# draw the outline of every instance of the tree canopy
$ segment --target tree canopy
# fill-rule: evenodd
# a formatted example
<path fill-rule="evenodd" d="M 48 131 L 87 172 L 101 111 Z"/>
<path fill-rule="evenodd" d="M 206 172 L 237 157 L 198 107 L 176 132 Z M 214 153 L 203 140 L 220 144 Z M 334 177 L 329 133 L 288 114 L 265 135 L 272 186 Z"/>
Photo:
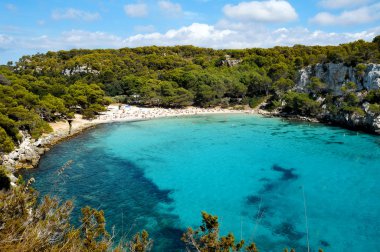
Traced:
<path fill-rule="evenodd" d="M 0 67 L 0 127 L 5 131 L 7 136 L 0 130 L 1 137 L 5 139 L 0 152 L 7 151 L 12 148 L 9 138 L 15 145 L 20 138 L 18 130 L 28 130 L 34 138 L 51 130 L 47 123 L 59 119 L 71 117 L 73 113 L 81 113 L 87 118 L 95 117 L 111 101 L 108 97 L 117 96 L 119 101 L 146 106 L 183 107 L 191 105 L 205 107 L 222 105 L 229 106 L 255 104 L 264 97 L 268 97 L 271 108 L 291 101 L 284 109 L 307 114 L 309 109 L 295 108 L 307 102 L 305 95 L 286 94 L 292 91 L 298 76 L 298 71 L 303 67 L 319 63 L 334 62 L 354 67 L 360 76 L 364 75 L 365 63 L 380 63 L 379 35 L 372 42 L 358 41 L 337 46 L 310 46 L 296 45 L 292 47 L 276 47 L 268 49 L 257 48 L 233 50 L 216 50 L 191 46 L 158 47 L 154 46 L 131 48 L 95 50 L 75 49 L 21 57 L 17 62 Z M 315 101 L 318 97 L 328 95 L 327 85 L 317 78 L 312 78 L 307 88 L 311 100 Z M 375 112 L 379 102 L 371 93 L 368 97 L 355 102 L 347 102 L 351 95 L 345 94 L 345 100 L 339 101 L 334 98 L 335 105 L 340 104 L 346 108 L 356 109 L 364 100 L 368 100 Z M 238 60 L 239 64 L 229 64 L 227 60 Z M 354 89 L 348 89 L 344 92 L 356 93 Z M 327 104 L 327 108 L 333 108 L 332 104 Z"/>

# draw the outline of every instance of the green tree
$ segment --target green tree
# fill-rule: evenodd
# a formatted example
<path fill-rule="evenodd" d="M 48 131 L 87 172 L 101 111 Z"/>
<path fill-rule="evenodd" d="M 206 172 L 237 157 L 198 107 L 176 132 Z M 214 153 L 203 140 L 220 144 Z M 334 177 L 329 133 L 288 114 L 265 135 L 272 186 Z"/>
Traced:
<path fill-rule="evenodd" d="M 84 246 L 86 249 L 86 251 L 107 251 L 111 244 L 110 236 L 105 227 L 106 223 L 103 211 L 99 211 L 91 208 L 87 206 L 87 207 L 82 208 L 81 213 L 82 211 L 82 219 L 81 217 L 82 226 L 81 228 L 84 241 Z"/>
<path fill-rule="evenodd" d="M 376 44 L 377 46 L 377 48 L 380 52 L 380 35 L 379 35 L 375 37 L 372 42 Z"/>
<path fill-rule="evenodd" d="M 3 152 L 7 153 L 12 151 L 14 148 L 14 144 L 12 140 L 7 134 L 5 130 L 1 127 L 0 128 L 0 153 Z"/>
<path fill-rule="evenodd" d="M 9 190 L 11 187 L 11 182 L 5 170 L 1 165 L 0 167 L 0 191 L 3 190 Z M 1 137 L 1 127 L 0 129 L 0 139 Z M 0 150 L 1 153 L 1 149 Z M 0 147 L 1 148 L 1 145 Z"/>
<path fill-rule="evenodd" d="M 291 89 L 295 84 L 292 80 L 283 78 L 281 76 L 281 78 L 274 82 L 272 86 L 272 90 L 278 95 L 281 95 Z"/>
<path fill-rule="evenodd" d="M 41 117 L 47 121 L 52 121 L 56 119 L 58 117 L 60 117 L 64 115 L 68 112 L 68 109 L 66 108 L 63 100 L 54 96 L 50 94 L 48 94 L 42 98 L 37 109 Z"/>
<path fill-rule="evenodd" d="M 308 94 L 294 92 L 290 92 L 286 94 L 285 93 L 284 99 L 286 103 L 286 104 L 283 109 L 285 111 L 290 113 L 308 116 L 317 116 L 320 110 L 320 106 L 319 103 L 309 98 Z"/>
<path fill-rule="evenodd" d="M 195 98 L 195 103 L 200 106 L 205 107 L 210 106 L 214 100 L 216 96 L 216 93 L 210 86 L 203 84 L 198 87 Z"/>
<path fill-rule="evenodd" d="M 197 229 L 188 228 L 186 232 L 182 235 L 182 240 L 186 245 L 188 251 L 209 252 L 209 251 L 220 252 L 239 251 L 243 248 L 244 244 L 244 240 L 236 242 L 233 234 L 231 233 L 225 236 L 220 236 L 219 231 L 219 226 L 218 217 L 209 214 L 205 212 L 202 212 L 202 225 Z M 258 251 L 253 243 L 246 248 L 247 251 Z"/>
<path fill-rule="evenodd" d="M 307 86 L 308 91 L 313 94 L 315 95 L 319 95 L 324 92 L 326 91 L 327 85 L 318 78 L 317 77 L 313 77 L 310 79 L 310 83 Z"/>

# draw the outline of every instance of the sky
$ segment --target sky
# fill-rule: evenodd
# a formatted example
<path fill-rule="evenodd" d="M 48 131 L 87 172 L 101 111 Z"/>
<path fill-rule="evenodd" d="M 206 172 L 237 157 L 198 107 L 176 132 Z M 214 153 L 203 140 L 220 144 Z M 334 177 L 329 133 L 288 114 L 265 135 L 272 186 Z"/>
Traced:
<path fill-rule="evenodd" d="M 222 0 L 113 0 L 0 0 L 0 64 L 18 60 L 21 56 L 76 48 L 112 48 L 135 47 L 151 45 L 192 45 L 220 49 L 250 48 L 255 47 L 291 46 L 295 44 L 314 45 L 336 45 L 361 39 L 371 41 L 375 36 L 380 35 L 380 1 L 370 0 L 258 0 L 254 1 Z"/>

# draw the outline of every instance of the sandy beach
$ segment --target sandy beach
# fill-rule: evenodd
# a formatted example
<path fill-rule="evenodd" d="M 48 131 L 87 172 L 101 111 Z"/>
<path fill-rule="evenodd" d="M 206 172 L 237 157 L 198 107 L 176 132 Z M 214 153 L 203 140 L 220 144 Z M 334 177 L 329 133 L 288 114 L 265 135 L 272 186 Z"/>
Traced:
<path fill-rule="evenodd" d="M 69 125 L 67 121 L 62 121 L 51 123 L 50 124 L 54 132 L 51 134 L 55 135 L 59 138 L 64 138 L 77 133 L 85 129 L 99 124 L 115 122 L 121 122 L 141 120 L 146 120 L 165 117 L 173 117 L 197 115 L 216 114 L 239 113 L 246 113 L 253 114 L 258 112 L 252 109 L 242 110 L 237 110 L 217 108 L 203 108 L 191 107 L 179 109 L 155 108 L 146 108 L 124 105 L 111 105 L 107 107 L 107 111 L 103 112 L 94 119 L 90 120 L 83 119 L 81 115 L 77 114 L 71 124 L 71 131 L 69 135 Z"/>
<path fill-rule="evenodd" d="M 27 135 L 24 136 L 20 145 L 12 152 L 1 156 L 2 165 L 12 172 L 21 168 L 33 168 L 37 166 L 42 155 L 47 151 L 49 151 L 52 146 L 61 141 L 72 137 L 80 133 L 86 129 L 100 124 L 116 122 L 122 122 L 142 120 L 148 120 L 156 118 L 169 117 L 176 117 L 196 115 L 217 114 L 233 114 L 240 113 L 253 114 L 262 112 L 253 109 L 239 110 L 216 108 L 202 108 L 190 107 L 181 109 L 153 108 L 145 108 L 120 104 L 112 104 L 107 107 L 106 111 L 102 112 L 95 118 L 91 120 L 83 119 L 82 115 L 76 114 L 71 123 L 71 129 L 69 123 L 65 120 L 49 123 L 53 130 L 52 133 L 42 135 L 39 139 L 36 140 Z M 11 176 L 13 184 L 17 178 Z"/>

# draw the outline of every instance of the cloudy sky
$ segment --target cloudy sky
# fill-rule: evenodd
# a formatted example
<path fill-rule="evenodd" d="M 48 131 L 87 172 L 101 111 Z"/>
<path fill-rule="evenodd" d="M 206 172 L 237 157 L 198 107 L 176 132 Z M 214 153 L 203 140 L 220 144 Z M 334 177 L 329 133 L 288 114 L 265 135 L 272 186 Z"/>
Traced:
<path fill-rule="evenodd" d="M 332 45 L 362 39 L 371 41 L 373 37 L 380 34 L 380 1 L 368 0 L 260 0 L 253 1 L 223 0 L 103 0 L 1 0 L 0 5 L 0 63 L 18 59 L 22 55 L 53 50 L 80 48 L 112 48 L 133 47 L 149 45 L 186 45 L 190 44 L 203 47 L 226 48 L 270 47 L 278 45 L 304 44 L 309 45 Z"/>

